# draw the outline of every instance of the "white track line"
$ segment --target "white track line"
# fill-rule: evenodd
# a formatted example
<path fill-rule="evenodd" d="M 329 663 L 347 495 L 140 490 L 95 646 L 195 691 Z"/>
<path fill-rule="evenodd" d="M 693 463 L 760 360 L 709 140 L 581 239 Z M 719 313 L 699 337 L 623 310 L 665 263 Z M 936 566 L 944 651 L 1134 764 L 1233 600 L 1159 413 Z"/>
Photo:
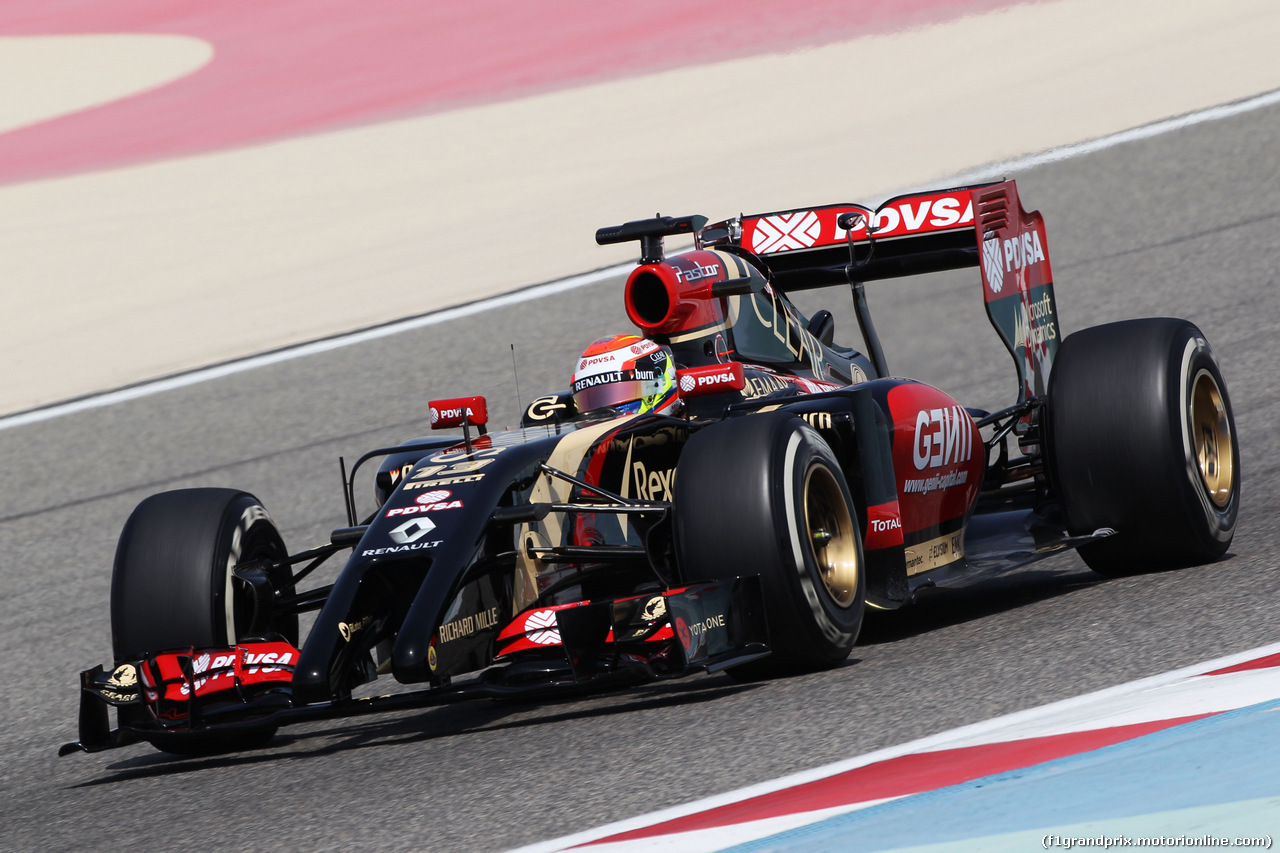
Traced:
<path fill-rule="evenodd" d="M 268 352 L 35 409 L 0 418 L 0 430 L 23 426 L 197 384 L 265 366 L 345 347 L 544 297 L 597 283 L 628 270 L 633 264 L 624 263 L 463 305 L 303 344 L 286 347 Z M 1248 98 L 1122 131 L 1092 140 L 1063 146 L 1019 158 L 988 164 L 950 178 L 958 185 L 1090 154 L 1130 142 L 1149 138 L 1200 124 L 1227 118 L 1280 103 L 1280 89 Z"/>
<path fill-rule="evenodd" d="M 1062 146 L 1038 153 L 982 166 L 952 177 L 959 184 L 988 179 L 1010 172 L 1031 168 L 1083 156 L 1134 141 L 1142 140 L 1196 125 L 1224 119 L 1280 103 L 1280 89 L 1133 128 L 1091 140 Z"/>
<path fill-rule="evenodd" d="M 369 328 L 275 350 L 128 386 L 0 418 L 0 430 L 27 425 L 205 382 L 234 374 L 447 322 L 491 310 L 534 300 L 598 283 L 608 278 L 622 274 L 634 266 L 633 261 L 530 287 L 513 292 Z"/>

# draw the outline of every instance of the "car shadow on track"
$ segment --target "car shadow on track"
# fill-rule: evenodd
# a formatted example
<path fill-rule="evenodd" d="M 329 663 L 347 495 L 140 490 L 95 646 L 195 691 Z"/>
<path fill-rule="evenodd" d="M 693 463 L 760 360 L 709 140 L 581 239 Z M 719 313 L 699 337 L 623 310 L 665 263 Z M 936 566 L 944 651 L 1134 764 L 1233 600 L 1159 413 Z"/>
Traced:
<path fill-rule="evenodd" d="M 1033 571 L 1023 571 L 981 582 L 962 588 L 921 590 L 915 602 L 896 611 L 882 612 L 869 611 L 858 640 L 859 645 L 878 645 L 985 618 L 1070 594 L 1105 582 L 1104 578 L 1081 565 L 1074 567 Z"/>
<path fill-rule="evenodd" d="M 457 736 L 559 724 L 573 721 L 713 702 L 756 689 L 760 685 L 728 683 L 721 677 L 701 687 L 687 682 L 660 682 L 627 692 L 619 691 L 537 700 L 470 700 L 426 710 L 400 713 L 391 718 L 376 718 L 326 727 L 324 723 L 313 723 L 297 729 L 284 729 L 265 749 L 201 757 L 185 757 L 151 751 L 108 765 L 109 774 L 68 787 L 87 788 L 130 781 L 294 759 L 318 758 L 360 749 L 403 746 Z M 151 749 L 144 744 L 130 749 Z"/>

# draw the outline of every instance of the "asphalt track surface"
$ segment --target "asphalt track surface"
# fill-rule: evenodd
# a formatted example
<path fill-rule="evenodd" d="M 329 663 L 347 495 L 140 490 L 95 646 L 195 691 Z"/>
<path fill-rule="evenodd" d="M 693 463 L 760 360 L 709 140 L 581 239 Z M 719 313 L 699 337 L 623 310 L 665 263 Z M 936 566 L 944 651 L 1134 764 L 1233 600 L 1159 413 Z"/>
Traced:
<path fill-rule="evenodd" d="M 57 745 L 75 738 L 76 673 L 109 656 L 108 587 L 115 537 L 134 504 L 156 490 L 202 485 L 238 486 L 262 497 L 295 549 L 319 543 L 343 520 L 336 457 L 423 433 L 426 397 L 485 392 L 496 423 L 511 422 L 516 413 L 509 344 L 516 345 L 522 398 L 563 386 L 574 357 L 593 336 L 627 327 L 616 282 L 53 421 L 0 431 L 0 550 L 7 562 L 0 622 L 0 756 L 0 847 L 8 849 L 404 849 L 493 850 L 549 838 L 1280 639 L 1276 568 L 1280 407 L 1276 387 L 1280 200 L 1280 108 L 1273 107 L 1017 174 L 1022 198 L 1045 214 L 1064 330 L 1149 314 L 1188 317 L 1202 326 L 1220 357 L 1235 409 L 1244 475 L 1243 509 L 1231 555 L 1217 565 L 1104 582 L 1069 554 L 999 582 L 933 596 L 915 608 L 869 626 L 851 661 L 836 671 L 748 686 L 705 675 L 616 694 L 536 704 L 484 702 L 289 728 L 266 751 L 179 761 L 138 745 L 112 753 L 56 758 Z M 933 381 L 968 404 L 996 407 L 1014 395 L 1013 367 L 983 316 L 976 271 L 876 285 L 869 294 L 894 372 Z M 848 296 L 833 290 L 803 301 L 843 307 Z"/>

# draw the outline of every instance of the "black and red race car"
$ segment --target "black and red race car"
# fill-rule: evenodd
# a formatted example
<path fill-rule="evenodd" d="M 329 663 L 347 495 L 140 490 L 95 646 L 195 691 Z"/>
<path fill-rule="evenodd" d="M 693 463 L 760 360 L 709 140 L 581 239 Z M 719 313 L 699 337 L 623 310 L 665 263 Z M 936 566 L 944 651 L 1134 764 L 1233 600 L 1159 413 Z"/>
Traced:
<path fill-rule="evenodd" d="M 484 696 L 515 696 L 720 671 L 745 679 L 832 666 L 849 656 L 867 608 L 893 610 L 911 602 L 917 591 L 1004 572 L 1072 547 L 1103 575 L 1209 562 L 1224 554 L 1233 536 L 1240 495 L 1239 453 L 1227 389 L 1209 344 L 1194 324 L 1176 319 L 1131 320 L 1060 336 L 1044 221 L 1022 209 L 1013 181 L 896 197 L 876 209 L 844 204 L 728 219 L 658 217 L 598 231 L 598 242 L 639 241 L 642 258 L 625 283 L 625 308 L 645 339 L 667 347 L 679 368 L 679 415 L 578 412 L 568 390 L 536 399 L 516 429 L 489 433 L 483 397 L 433 401 L 431 427 L 463 431 L 366 452 L 344 479 L 348 523 L 317 548 L 290 554 L 265 509 L 251 494 L 221 488 L 160 493 L 141 502 L 122 530 L 110 595 L 114 664 L 81 673 L 80 739 L 60 752 L 104 750 L 140 740 L 179 754 L 263 744 L 281 724 Z M 962 267 L 977 267 L 988 316 L 1016 364 L 1018 398 L 1001 412 L 976 411 L 928 384 L 890 376 L 863 293 L 869 281 Z M 786 294 L 825 286 L 849 288 L 867 353 L 837 345 L 829 311 L 803 317 Z M 377 459 L 375 506 L 361 510 L 353 488 L 359 468 Z M 347 556 L 335 583 L 303 589 L 303 579 L 339 552 Z M 384 675 L 417 688 L 374 697 L 364 685 Z M 695 250 L 665 258 L 663 237 L 692 233 Z M 313 626 L 300 644 L 299 613 L 318 610 Z"/>

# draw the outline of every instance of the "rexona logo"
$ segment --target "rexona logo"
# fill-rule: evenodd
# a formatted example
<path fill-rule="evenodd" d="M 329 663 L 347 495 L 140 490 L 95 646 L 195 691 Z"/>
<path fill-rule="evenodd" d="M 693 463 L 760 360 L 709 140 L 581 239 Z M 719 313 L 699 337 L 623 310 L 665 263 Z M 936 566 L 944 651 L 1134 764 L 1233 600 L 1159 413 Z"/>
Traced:
<path fill-rule="evenodd" d="M 970 460 L 972 456 L 972 420 L 962 407 L 954 405 L 943 408 L 936 408 L 919 411 L 916 422 L 916 434 L 913 449 L 913 461 L 916 469 L 937 468 Z"/>
<path fill-rule="evenodd" d="M 636 498 L 646 501 L 652 501 L 671 500 L 675 468 L 650 470 L 641 462 L 637 461 L 632 464 L 632 474 L 634 482 L 634 494 Z"/>

